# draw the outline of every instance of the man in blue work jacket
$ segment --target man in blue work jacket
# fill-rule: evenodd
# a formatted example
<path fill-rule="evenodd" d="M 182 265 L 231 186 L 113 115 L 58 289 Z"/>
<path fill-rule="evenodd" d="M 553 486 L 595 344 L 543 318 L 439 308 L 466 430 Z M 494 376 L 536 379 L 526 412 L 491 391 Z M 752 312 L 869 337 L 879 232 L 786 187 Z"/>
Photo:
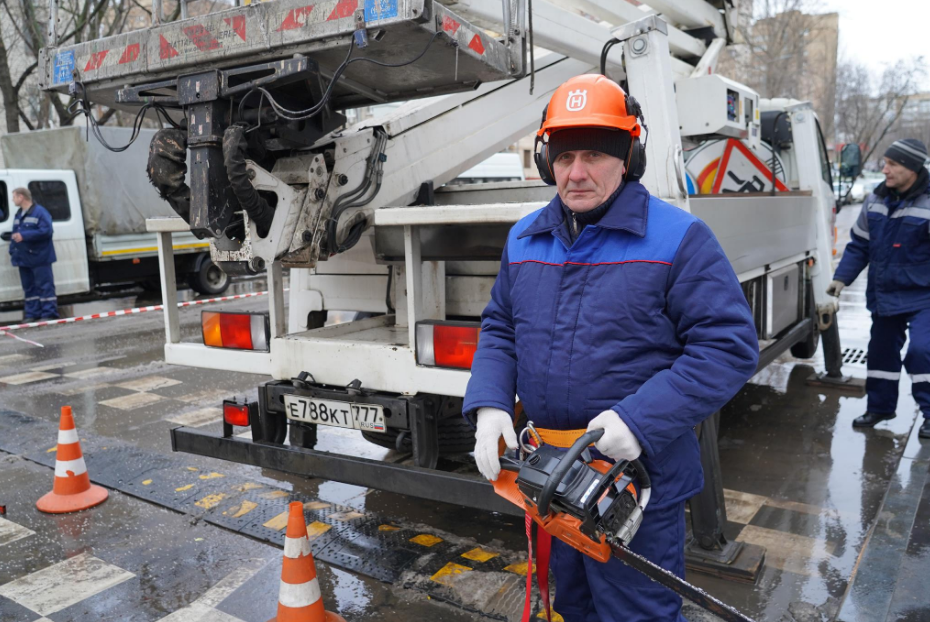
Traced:
<path fill-rule="evenodd" d="M 51 264 L 57 260 L 52 240 L 53 234 L 52 220 L 48 211 L 40 205 L 33 203 L 30 191 L 25 188 L 17 188 L 12 191 L 13 202 L 18 208 L 14 218 L 10 247 L 11 263 L 19 268 L 25 299 L 24 318 L 27 322 L 39 320 L 58 319 L 58 314 L 53 273 Z"/>
<path fill-rule="evenodd" d="M 927 147 L 917 139 L 896 140 L 884 154 L 885 162 L 882 171 L 886 178 L 864 202 L 834 279 L 827 291 L 835 297 L 869 265 L 866 299 L 867 307 L 873 316 L 867 361 L 867 412 L 853 421 L 853 427 L 870 428 L 882 421 L 894 419 L 902 364 L 901 352 L 909 328 L 910 342 L 903 364 L 911 376 L 913 395 L 923 414 L 924 421 L 919 431 L 920 438 L 930 439 L 930 174 L 924 165 L 928 156 Z"/>
<path fill-rule="evenodd" d="M 538 135 L 537 165 L 543 179 L 557 186 L 558 194 L 546 207 L 520 220 L 509 233 L 491 300 L 483 314 L 481 334 L 463 407 L 464 415 L 477 423 L 475 457 L 482 475 L 495 481 L 500 471 L 498 444 L 501 437 L 512 450 L 517 446 L 514 424 L 515 394 L 547 444 L 566 447 L 587 430 L 605 430 L 595 449 L 611 460 L 640 458 L 652 477 L 653 496 L 631 548 L 678 575 L 684 576 L 684 502 L 704 486 L 698 444 L 693 428 L 727 402 L 757 369 L 758 343 L 749 306 L 731 266 L 710 229 L 699 219 L 652 196 L 638 180 L 645 168 L 639 106 L 608 78 L 594 74 L 574 77 L 554 91 Z M 569 622 L 681 622 L 681 598 L 615 559 L 603 564 L 556 540 L 551 553 L 556 584 L 555 610 Z"/>

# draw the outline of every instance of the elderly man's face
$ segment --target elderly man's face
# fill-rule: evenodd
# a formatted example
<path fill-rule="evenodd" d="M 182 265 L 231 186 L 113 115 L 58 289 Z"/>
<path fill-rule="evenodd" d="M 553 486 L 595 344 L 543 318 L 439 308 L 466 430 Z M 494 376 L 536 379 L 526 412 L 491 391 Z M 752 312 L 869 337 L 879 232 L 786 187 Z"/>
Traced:
<path fill-rule="evenodd" d="M 887 188 L 902 191 L 906 190 L 916 181 L 917 173 L 892 160 L 885 158 L 885 163 L 882 172 L 885 175 Z"/>
<path fill-rule="evenodd" d="M 589 211 L 601 205 L 621 184 L 624 173 L 624 162 L 619 158 L 598 151 L 588 150 L 577 150 L 560 153 L 553 163 L 553 169 L 559 194 L 562 200 L 572 211 L 581 213 Z"/>

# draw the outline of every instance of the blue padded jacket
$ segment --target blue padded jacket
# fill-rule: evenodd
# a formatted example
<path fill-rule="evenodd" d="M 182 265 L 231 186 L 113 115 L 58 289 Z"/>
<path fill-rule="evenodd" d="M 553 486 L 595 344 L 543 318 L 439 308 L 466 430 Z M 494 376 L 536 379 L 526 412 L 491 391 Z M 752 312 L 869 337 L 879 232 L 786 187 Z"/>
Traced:
<path fill-rule="evenodd" d="M 870 266 L 866 294 L 867 310 L 882 316 L 897 315 L 930 308 L 930 190 L 927 173 L 918 177 L 917 186 L 904 198 L 898 198 L 881 185 L 864 201 L 858 218 L 851 230 L 851 240 L 847 245 L 834 277 L 847 285 L 851 284 L 866 266 Z"/>
<path fill-rule="evenodd" d="M 33 268 L 54 263 L 57 259 L 52 240 L 53 234 L 52 218 L 47 210 L 39 204 L 34 204 L 25 213 L 19 208 L 15 214 L 12 233 L 20 233 L 23 238 L 22 242 L 11 241 L 9 249 L 12 265 L 22 267 Z"/>
<path fill-rule="evenodd" d="M 750 308 L 726 256 L 709 228 L 694 216 L 654 197 L 638 182 L 630 182 L 619 193 L 602 219 L 581 231 L 573 245 L 566 237 L 561 200 L 556 196 L 548 206 L 520 220 L 510 232 L 490 302 L 482 316 L 482 329 L 462 410 L 470 419 L 479 407 L 496 407 L 513 414 L 517 394 L 530 420 L 540 428 L 569 430 L 585 428 L 599 413 L 612 408 L 635 433 L 643 449 L 643 460 L 653 479 L 653 503 L 658 509 L 694 495 L 704 484 L 694 426 L 723 406 L 757 370 L 758 344 Z"/>

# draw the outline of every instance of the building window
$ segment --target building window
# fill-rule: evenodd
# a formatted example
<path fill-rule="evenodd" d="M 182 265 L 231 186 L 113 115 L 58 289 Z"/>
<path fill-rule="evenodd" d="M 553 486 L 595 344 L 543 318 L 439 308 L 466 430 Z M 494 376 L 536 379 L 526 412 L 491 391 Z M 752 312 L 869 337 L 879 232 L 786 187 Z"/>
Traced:
<path fill-rule="evenodd" d="M 61 181 L 33 181 L 28 184 L 28 188 L 32 195 L 33 202 L 43 206 L 50 214 L 53 221 L 57 222 L 69 220 L 71 216 L 69 199 L 66 184 Z"/>

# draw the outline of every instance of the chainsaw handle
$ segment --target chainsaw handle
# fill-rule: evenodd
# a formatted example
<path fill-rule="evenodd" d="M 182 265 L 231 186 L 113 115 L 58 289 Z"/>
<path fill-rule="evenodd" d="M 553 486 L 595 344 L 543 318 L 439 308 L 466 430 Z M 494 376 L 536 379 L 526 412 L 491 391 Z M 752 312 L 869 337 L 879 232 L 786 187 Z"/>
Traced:
<path fill-rule="evenodd" d="M 562 458 L 550 475 L 543 486 L 537 501 L 537 511 L 541 519 L 548 515 L 549 507 L 559 484 L 576 461 L 587 448 L 601 438 L 604 433 L 604 429 L 596 429 L 587 432 L 577 439 Z"/>

